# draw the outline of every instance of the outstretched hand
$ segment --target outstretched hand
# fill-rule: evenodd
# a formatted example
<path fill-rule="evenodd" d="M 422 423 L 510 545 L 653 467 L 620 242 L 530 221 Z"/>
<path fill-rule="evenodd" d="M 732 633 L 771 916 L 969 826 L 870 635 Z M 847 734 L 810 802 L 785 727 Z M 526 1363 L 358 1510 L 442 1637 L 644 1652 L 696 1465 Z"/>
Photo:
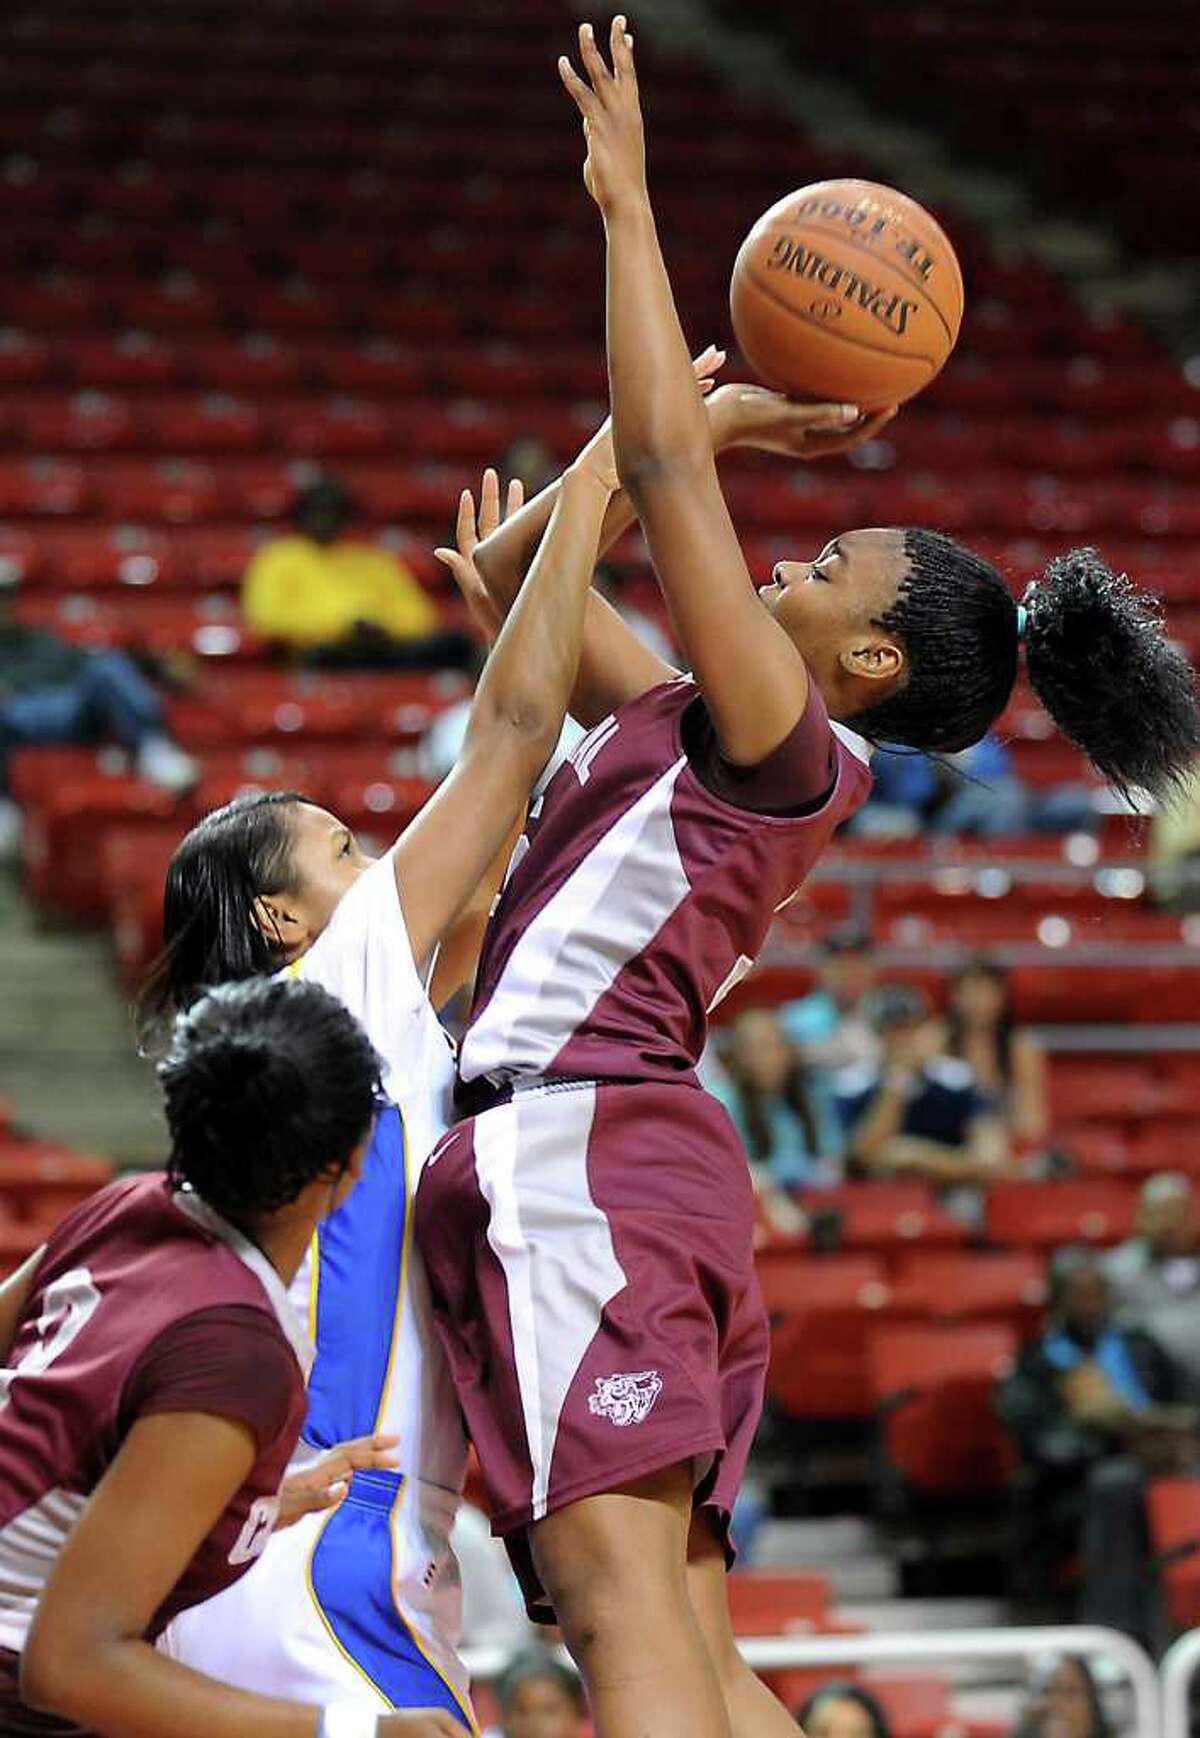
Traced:
<path fill-rule="evenodd" d="M 588 22 L 579 27 L 579 52 L 585 76 L 581 78 L 566 55 L 559 58 L 558 69 L 563 83 L 582 115 L 587 152 L 584 170 L 585 187 L 607 218 L 617 208 L 646 200 L 644 133 L 633 54 L 633 41 L 623 14 L 613 18 L 609 38 L 611 71 L 596 43 L 593 27 Z"/>
<path fill-rule="evenodd" d="M 439 547 L 434 552 L 437 559 L 449 570 L 467 606 L 475 627 L 486 644 L 492 644 L 500 631 L 503 618 L 490 596 L 474 561 L 474 550 L 506 519 L 518 511 L 524 503 L 524 488 L 519 478 L 513 478 L 507 486 L 503 513 L 501 509 L 499 476 L 494 468 L 488 467 L 483 474 L 478 507 L 469 488 L 462 491 L 455 525 L 455 548 Z"/>
<path fill-rule="evenodd" d="M 393 1469 L 397 1465 L 395 1451 L 399 1437 L 377 1434 L 340 1443 L 306 1467 L 289 1475 L 280 1486 L 276 1531 L 291 1525 L 306 1515 L 336 1508 L 347 1494 L 352 1473 L 359 1470 Z"/>
<path fill-rule="evenodd" d="M 878 435 L 897 414 L 896 405 L 866 415 L 853 405 L 799 402 L 763 387 L 744 384 L 730 384 L 716 389 L 709 402 L 714 428 L 714 443 L 719 446 L 743 446 L 809 461 L 849 452 Z"/>

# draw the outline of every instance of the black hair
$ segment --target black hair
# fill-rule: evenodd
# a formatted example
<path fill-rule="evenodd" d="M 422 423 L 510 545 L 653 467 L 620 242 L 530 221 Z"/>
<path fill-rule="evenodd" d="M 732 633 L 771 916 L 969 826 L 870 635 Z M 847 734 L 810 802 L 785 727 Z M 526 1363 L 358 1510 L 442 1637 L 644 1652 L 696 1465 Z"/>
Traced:
<path fill-rule="evenodd" d="M 772 1139 L 764 1093 L 744 1072 L 733 1047 L 727 1051 L 724 1061 L 726 1070 L 737 1094 L 746 1132 L 747 1151 L 752 1161 L 765 1162 L 771 1157 Z M 783 1082 L 779 1095 L 800 1123 L 809 1154 L 815 1157 L 820 1153 L 820 1134 L 816 1110 L 809 1089 L 808 1073 L 798 1053 L 793 1058 Z M 734 1023 L 733 1033 L 744 1014 L 760 1012 L 775 1018 L 773 1009 L 748 1009 Z"/>
<path fill-rule="evenodd" d="M 315 516 L 321 519 L 336 518 L 341 525 L 354 518 L 358 509 L 351 491 L 336 477 L 325 474 L 316 478 L 297 493 L 292 511 L 294 521 L 302 527 Z"/>
<path fill-rule="evenodd" d="M 1111 1297 L 1106 1268 L 1098 1253 L 1088 1245 L 1077 1244 L 1064 1247 L 1056 1251 L 1050 1263 L 1048 1274 L 1048 1308 L 1051 1316 L 1060 1317 L 1065 1308 L 1071 1282 L 1079 1273 L 1090 1273 L 1099 1277 Z"/>
<path fill-rule="evenodd" d="M 546 1654 L 531 1650 L 519 1654 L 510 1662 L 497 1682 L 496 1692 L 502 1713 L 507 1712 L 516 1693 L 524 1684 L 536 1681 L 549 1681 L 561 1691 L 581 1718 L 585 1711 L 585 1702 L 581 1682 L 577 1675 L 568 1667 Z"/>
<path fill-rule="evenodd" d="M 1055 1670 L 1065 1662 L 1076 1668 L 1080 1676 L 1089 1710 L 1090 1724 L 1088 1738 L 1112 1738 L 1112 1728 L 1105 1712 L 1094 1675 L 1085 1657 L 1077 1654 L 1066 1654 L 1056 1657 L 1050 1670 Z M 1030 1710 L 1023 1716 L 1013 1738 L 1037 1738 L 1041 1730 L 1040 1720 L 1035 1723 L 1034 1711 Z M 1035 1685 L 1035 1693 L 1040 1694 L 1040 1686 Z"/>
<path fill-rule="evenodd" d="M 1015 1027 L 1010 976 L 1008 969 L 987 955 L 980 954 L 971 957 L 955 972 L 951 981 L 947 1018 L 946 1054 L 963 1058 L 965 1039 L 965 1021 L 955 1006 L 954 992 L 964 979 L 974 976 L 986 977 L 1003 989 L 1005 1000 L 995 1030 L 996 1048 L 1002 1077 L 1006 1083 L 1011 1079 Z"/>
<path fill-rule="evenodd" d="M 261 896 L 282 892 L 292 887 L 292 839 L 288 811 L 308 800 L 294 790 L 244 794 L 204 817 L 183 837 L 168 866 L 163 903 L 162 950 L 151 968 L 138 1003 L 143 1043 L 168 1016 L 187 1007 L 213 985 L 270 974 L 281 965 L 280 952 L 256 922 L 253 903 Z"/>
<path fill-rule="evenodd" d="M 871 933 L 866 929 L 854 924 L 844 924 L 829 931 L 817 943 L 817 952 L 822 958 L 829 958 L 870 953 L 872 946 Z"/>
<path fill-rule="evenodd" d="M 831 1701 L 848 1701 L 860 1708 L 868 1717 L 871 1724 L 872 1738 L 891 1738 L 891 1729 L 881 1706 L 874 1696 L 857 1685 L 846 1681 L 832 1681 L 819 1687 L 810 1694 L 796 1714 L 797 1723 L 803 1729 L 807 1729 L 813 1715 L 820 1711 L 822 1704 Z"/>
<path fill-rule="evenodd" d="M 172 1145 L 167 1174 L 174 1187 L 189 1186 L 213 1208 L 243 1227 L 293 1201 L 308 1184 L 326 1175 L 333 1184 L 346 1171 L 354 1151 L 368 1134 L 381 1098 L 380 1062 L 360 1025 L 336 998 L 312 982 L 286 977 L 219 986 L 175 1019 L 167 1051 L 157 1068 Z"/>
<path fill-rule="evenodd" d="M 1121 794 L 1143 789 L 1161 800 L 1175 794 L 1200 751 L 1195 673 L 1184 653 L 1167 638 L 1158 602 L 1107 567 L 1094 549 L 1080 548 L 1054 559 L 1024 594 L 1026 666 L 1034 692 L 1059 727 Z M 907 673 L 895 693 L 847 721 L 866 737 L 936 753 L 955 753 L 978 742 L 1004 711 L 1016 681 L 1019 657 L 1018 608 L 998 571 L 982 558 L 939 533 L 910 528 L 903 535 L 909 569 L 895 603 L 873 624 L 898 636 L 906 653 Z"/>

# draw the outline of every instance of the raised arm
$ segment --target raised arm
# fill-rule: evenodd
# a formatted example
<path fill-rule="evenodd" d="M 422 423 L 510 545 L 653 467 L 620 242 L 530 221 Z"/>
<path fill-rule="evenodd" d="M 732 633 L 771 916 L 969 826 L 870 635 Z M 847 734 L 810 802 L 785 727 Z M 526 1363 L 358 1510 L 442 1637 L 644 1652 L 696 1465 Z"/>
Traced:
<path fill-rule="evenodd" d="M 580 665 L 568 710 L 579 723 L 589 728 L 619 706 L 676 675 L 677 671 L 652 652 L 606 600 L 594 593 L 588 598 Z M 501 621 L 511 607 L 557 501 L 562 481 L 558 478 L 481 541 L 474 555 L 476 567 Z M 604 555 L 637 518 L 628 496 L 621 490 L 611 499 L 601 530 L 598 553 Z M 576 462 L 614 466 L 611 424 L 607 419 L 583 448 Z M 724 353 L 710 345 L 692 364 L 703 391 L 708 390 L 713 375 L 724 361 Z"/>
<path fill-rule="evenodd" d="M 694 379 L 658 240 L 646 184 L 643 133 L 632 46 L 623 17 L 616 18 L 611 33 L 612 69 L 604 62 L 589 25 L 580 27 L 583 80 L 563 57 L 559 73 L 584 118 L 588 150 L 584 180 L 605 218 L 608 266 L 608 356 L 615 450 L 619 475 L 636 507 L 682 646 L 705 696 L 723 752 L 731 762 L 750 765 L 761 761 L 789 735 L 806 707 L 808 675 L 800 652 L 757 599 L 717 479 L 710 426 Z M 838 414 L 842 429 L 858 419 L 857 410 Z"/>
<path fill-rule="evenodd" d="M 472 897 L 507 836 L 558 739 L 579 662 L 585 608 L 603 518 L 616 486 L 615 474 L 593 454 L 573 465 L 564 477 L 545 532 L 520 594 L 497 640 L 477 689 L 464 745 L 452 772 L 403 834 L 393 853 L 397 887 L 414 958 L 421 967 Z"/>

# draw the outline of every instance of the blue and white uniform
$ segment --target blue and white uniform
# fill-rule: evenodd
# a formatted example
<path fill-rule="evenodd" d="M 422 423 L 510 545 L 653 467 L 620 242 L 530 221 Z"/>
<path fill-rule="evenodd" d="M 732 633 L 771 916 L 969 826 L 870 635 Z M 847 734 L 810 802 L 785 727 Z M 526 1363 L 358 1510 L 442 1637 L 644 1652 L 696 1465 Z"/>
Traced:
<path fill-rule="evenodd" d="M 449 1121 L 453 1058 L 414 962 L 389 854 L 367 870 L 341 900 L 329 925 L 293 971 L 331 991 L 358 1018 L 383 1060 L 388 1105 L 379 1118 L 360 1181 L 340 1208 L 323 1222 L 291 1293 L 316 1345 L 305 1430 L 295 1465 L 343 1440 L 382 1430 L 398 1436 L 399 1472 L 357 1473 L 345 1502 L 333 1513 L 308 1517 L 273 1538 L 260 1562 L 235 1587 L 175 1621 L 164 1643 L 171 1655 L 236 1687 L 321 1703 L 355 1700 L 370 1708 L 444 1707 L 472 1730 L 467 1677 L 455 1653 L 462 1611 L 458 1570 L 449 1543 L 464 1473 L 466 1448 L 457 1400 L 429 1318 L 425 1279 L 411 1236 L 411 1206 L 422 1164 Z"/>

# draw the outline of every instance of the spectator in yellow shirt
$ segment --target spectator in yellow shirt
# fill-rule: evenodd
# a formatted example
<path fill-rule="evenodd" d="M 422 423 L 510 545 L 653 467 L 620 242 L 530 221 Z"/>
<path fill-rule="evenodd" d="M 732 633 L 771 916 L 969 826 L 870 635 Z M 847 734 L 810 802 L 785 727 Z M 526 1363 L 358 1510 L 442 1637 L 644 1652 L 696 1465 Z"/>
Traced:
<path fill-rule="evenodd" d="M 414 668 L 463 667 L 474 653 L 467 634 L 442 628 L 437 606 L 394 553 L 378 545 L 344 535 L 356 512 L 349 491 L 334 477 L 323 477 L 301 492 L 294 506 L 295 533 L 264 543 L 252 560 L 243 581 L 242 608 L 248 628 L 321 666 Z"/>

